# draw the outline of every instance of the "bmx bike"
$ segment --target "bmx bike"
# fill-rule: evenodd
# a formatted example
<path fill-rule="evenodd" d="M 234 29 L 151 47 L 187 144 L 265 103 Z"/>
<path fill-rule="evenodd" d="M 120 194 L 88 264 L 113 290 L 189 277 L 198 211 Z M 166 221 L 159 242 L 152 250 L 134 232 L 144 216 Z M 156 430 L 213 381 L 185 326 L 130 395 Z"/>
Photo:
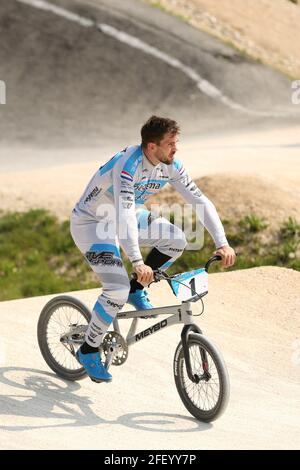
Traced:
<path fill-rule="evenodd" d="M 175 352 L 173 364 L 174 377 L 177 390 L 182 401 L 187 410 L 196 418 L 201 421 L 210 422 L 220 416 L 227 406 L 230 391 L 229 378 L 226 366 L 221 354 L 209 339 L 205 337 L 193 318 L 192 303 L 201 300 L 203 314 L 204 308 L 202 297 L 208 293 L 208 269 L 213 262 L 221 260 L 221 256 L 217 255 L 209 259 L 204 268 L 170 276 L 160 269 L 154 272 L 154 283 L 165 279 L 169 284 L 174 294 L 181 300 L 181 304 L 147 310 L 119 312 L 113 322 L 113 330 L 107 332 L 99 349 L 102 358 L 105 358 L 105 365 L 108 370 L 111 365 L 119 366 L 125 363 L 128 357 L 129 347 L 175 324 L 183 324 L 180 341 Z M 91 312 L 82 302 L 71 296 L 59 295 L 49 301 L 42 310 L 39 318 L 37 330 L 39 348 L 46 362 L 51 369 L 62 378 L 73 381 L 81 379 L 87 376 L 85 369 L 80 365 L 76 358 L 76 352 L 83 343 L 88 324 L 91 318 Z M 152 317 L 162 314 L 165 318 L 142 331 L 137 332 L 138 318 L 143 317 Z M 120 319 L 133 319 L 125 339 L 121 334 L 119 324 Z"/>

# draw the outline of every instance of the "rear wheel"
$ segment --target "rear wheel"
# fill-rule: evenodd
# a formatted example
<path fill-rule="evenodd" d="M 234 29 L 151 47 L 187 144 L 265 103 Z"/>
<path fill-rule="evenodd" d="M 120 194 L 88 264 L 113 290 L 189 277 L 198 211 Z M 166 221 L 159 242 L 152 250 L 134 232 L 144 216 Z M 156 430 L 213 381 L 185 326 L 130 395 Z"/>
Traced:
<path fill-rule="evenodd" d="M 84 369 L 76 359 L 75 354 L 84 340 L 86 329 L 91 317 L 91 314 L 88 308 L 78 300 L 69 296 L 57 296 L 48 302 L 43 309 L 40 315 L 37 329 L 38 343 L 42 354 L 49 367 L 62 378 L 73 381 L 81 379 L 87 375 Z"/>
<path fill-rule="evenodd" d="M 198 383 L 191 381 L 187 373 L 182 342 L 180 342 L 176 350 L 174 358 L 174 375 L 176 387 L 180 397 L 184 405 L 190 413 L 200 421 L 210 422 L 218 418 L 225 409 L 228 402 L 230 392 L 229 377 L 225 363 L 220 353 L 212 343 L 207 338 L 200 334 L 196 333 L 190 333 L 188 337 L 188 346 L 193 376 L 195 373 L 199 379 Z"/>

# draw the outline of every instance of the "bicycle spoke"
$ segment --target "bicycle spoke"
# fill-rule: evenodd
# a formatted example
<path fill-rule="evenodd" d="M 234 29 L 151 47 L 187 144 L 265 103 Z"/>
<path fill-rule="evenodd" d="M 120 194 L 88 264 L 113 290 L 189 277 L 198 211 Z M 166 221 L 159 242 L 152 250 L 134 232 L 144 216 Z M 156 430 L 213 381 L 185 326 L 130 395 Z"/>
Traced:
<path fill-rule="evenodd" d="M 55 361 L 61 366 L 69 370 L 75 371 L 80 369 L 81 367 L 68 348 L 67 348 L 60 342 L 60 338 L 65 335 L 70 331 L 71 325 L 87 325 L 87 321 L 78 309 L 65 305 L 63 305 L 56 309 L 51 316 L 48 323 L 46 332 L 48 347 Z M 75 345 L 75 351 L 77 346 Z"/>
<path fill-rule="evenodd" d="M 198 375 L 198 377 L 202 378 L 198 384 L 191 381 L 187 374 L 184 358 L 182 357 L 181 367 L 182 373 L 182 385 L 188 397 L 195 406 L 205 411 L 210 411 L 215 407 L 218 401 L 220 393 L 220 385 L 218 373 L 213 359 L 207 350 L 202 345 L 196 344 L 191 344 L 189 347 L 190 358 L 191 362 L 192 373 Z M 202 358 L 205 353 L 205 360 L 208 368 L 204 370 L 203 365 L 203 360 Z M 208 381 L 204 378 L 206 373 L 208 373 Z"/>

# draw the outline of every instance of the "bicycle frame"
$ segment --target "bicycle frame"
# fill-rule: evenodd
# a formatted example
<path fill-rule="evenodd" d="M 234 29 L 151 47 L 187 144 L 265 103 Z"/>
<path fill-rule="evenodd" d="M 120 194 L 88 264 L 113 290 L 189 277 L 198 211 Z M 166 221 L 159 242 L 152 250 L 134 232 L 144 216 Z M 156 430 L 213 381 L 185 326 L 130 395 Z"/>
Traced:
<path fill-rule="evenodd" d="M 200 377 L 192 372 L 188 342 L 188 337 L 191 331 L 202 335 L 201 329 L 195 324 L 191 307 L 191 303 L 201 299 L 208 292 L 206 291 L 189 299 L 184 301 L 180 304 L 166 307 L 162 307 L 135 311 L 119 312 L 113 322 L 113 328 L 115 333 L 120 334 L 119 319 L 133 319 L 125 340 L 128 347 L 167 327 L 177 324 L 184 324 L 181 334 L 182 345 L 187 372 L 189 378 L 192 382 L 197 383 L 201 380 L 207 380 L 209 377 L 208 366 L 206 353 L 204 348 L 201 348 L 201 355 L 203 367 L 205 373 Z M 169 315 L 167 319 L 161 321 L 137 333 L 136 332 L 138 319 L 142 317 L 148 317 L 150 318 L 156 315 Z M 113 361 L 118 346 L 111 344 L 107 353 L 105 364 L 107 370 Z M 154 276 L 154 282 L 161 280 L 169 280 L 172 278 L 166 276 L 164 272 L 157 270 Z M 221 255 L 216 255 L 209 259 L 205 266 L 205 270 L 207 273 L 211 264 L 222 259 Z M 65 335 L 63 343 L 71 343 L 74 341 L 72 337 L 76 333 L 76 329 Z M 84 332 L 80 329 L 80 333 Z"/>
<path fill-rule="evenodd" d="M 165 307 L 154 308 L 149 310 L 130 311 L 118 313 L 116 318 L 113 322 L 114 331 L 120 334 L 119 319 L 133 319 L 126 338 L 126 343 L 130 346 L 165 328 L 173 325 L 182 323 L 185 325 L 195 325 L 191 308 L 191 302 L 182 302 L 182 304 Z M 150 317 L 154 315 L 170 315 L 169 317 L 137 333 L 136 333 L 138 318 L 145 316 L 149 316 Z"/>
<path fill-rule="evenodd" d="M 185 358 L 187 361 L 187 365 L 190 363 L 189 358 L 189 354 L 187 346 L 187 338 L 190 331 L 193 331 L 202 334 L 201 329 L 195 324 L 191 308 L 191 301 L 195 302 L 208 293 L 206 292 L 199 295 L 197 299 L 184 301 L 180 304 L 166 307 L 162 307 L 145 310 L 121 312 L 118 313 L 113 323 L 114 331 L 120 335 L 119 319 L 133 319 L 126 338 L 127 345 L 130 346 L 154 333 L 155 333 L 166 327 L 176 324 L 184 323 L 184 325 L 181 336 L 185 354 Z M 138 333 L 136 331 L 138 318 L 143 317 L 152 316 L 154 315 L 172 315 L 166 319 L 157 323 L 146 329 Z M 219 255 L 215 255 L 206 262 L 205 267 L 205 271 L 208 272 L 210 265 L 216 261 L 219 261 L 223 258 Z"/>
<path fill-rule="evenodd" d="M 128 346 L 135 344 L 140 341 L 163 329 L 176 324 L 183 324 L 184 326 L 181 335 L 182 342 L 187 371 L 187 373 L 191 381 L 198 383 L 200 378 L 192 372 L 191 364 L 188 346 L 188 336 L 191 331 L 202 334 L 201 329 L 195 324 L 191 307 L 191 302 L 187 301 L 183 301 L 181 304 L 172 306 L 155 308 L 148 310 L 130 311 L 118 313 L 116 318 L 113 322 L 114 331 L 120 334 L 119 319 L 128 319 L 133 318 L 132 322 L 126 337 L 126 342 Z M 136 332 L 138 319 L 142 316 L 148 316 L 151 318 L 152 315 L 170 315 L 169 317 L 137 333 Z M 206 359 L 205 351 L 203 351 L 203 363 Z"/>

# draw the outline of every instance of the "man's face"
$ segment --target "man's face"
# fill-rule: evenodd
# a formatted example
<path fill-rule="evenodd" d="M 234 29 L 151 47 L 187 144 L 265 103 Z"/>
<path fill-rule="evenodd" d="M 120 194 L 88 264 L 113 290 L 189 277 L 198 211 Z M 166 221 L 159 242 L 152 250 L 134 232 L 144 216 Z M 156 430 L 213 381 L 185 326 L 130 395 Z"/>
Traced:
<path fill-rule="evenodd" d="M 167 132 L 159 144 L 149 144 L 154 146 L 153 149 L 153 154 L 157 160 L 165 164 L 169 165 L 173 163 L 175 153 L 177 152 L 178 134 L 173 135 Z"/>

